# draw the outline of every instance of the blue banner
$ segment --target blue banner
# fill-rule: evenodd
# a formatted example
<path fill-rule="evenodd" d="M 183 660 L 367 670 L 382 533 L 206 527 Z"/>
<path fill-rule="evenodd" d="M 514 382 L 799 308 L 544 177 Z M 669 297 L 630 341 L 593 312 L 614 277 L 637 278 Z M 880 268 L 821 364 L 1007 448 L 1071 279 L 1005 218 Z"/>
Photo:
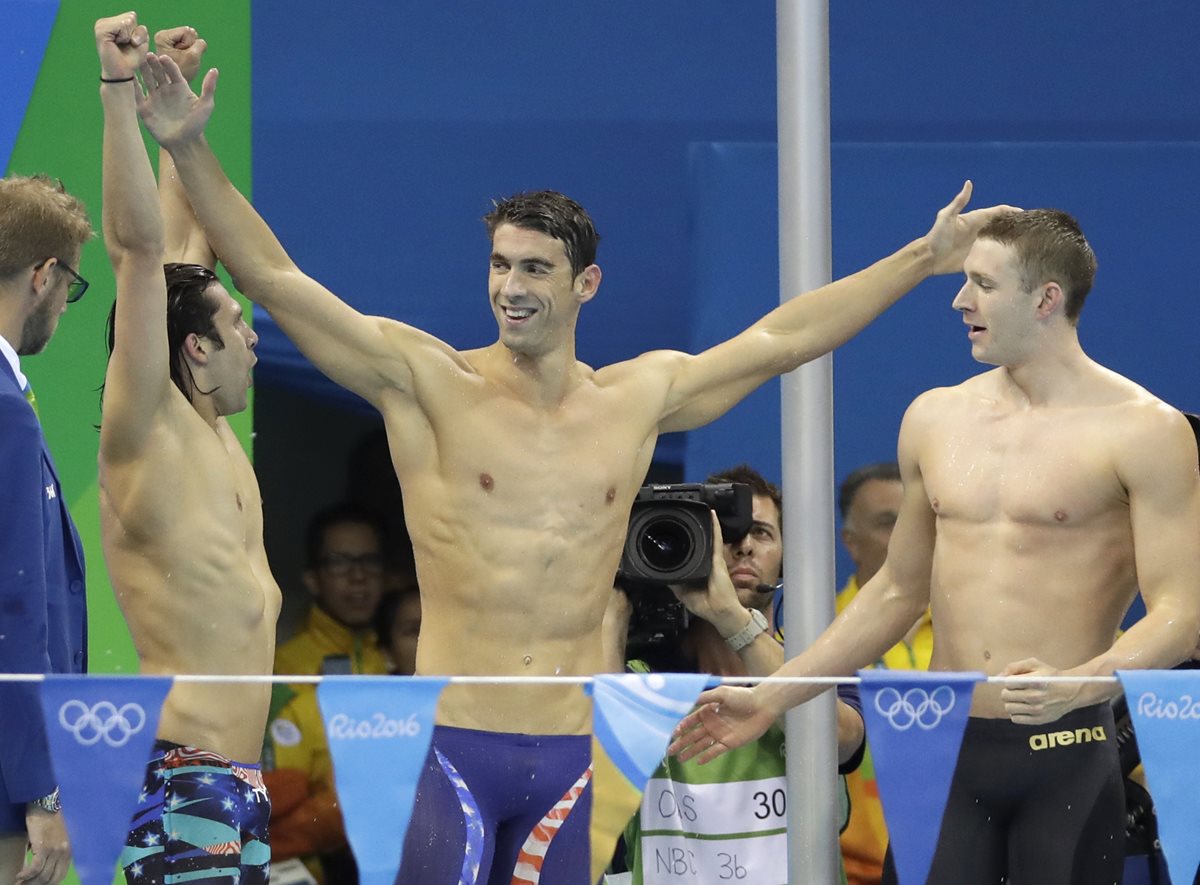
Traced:
<path fill-rule="evenodd" d="M 1123 670 L 1116 673 L 1123 684 L 1149 790 L 1155 805 L 1159 837 L 1172 881 L 1189 885 L 1195 880 L 1200 863 L 1200 768 L 1195 761 L 1200 742 L 1200 670 L 1167 671 Z"/>
<path fill-rule="evenodd" d="M 115 864 L 123 846 L 137 805 L 161 710 L 172 683 L 171 677 L 48 675 L 39 688 L 49 748 L 61 794 L 62 809 L 77 872 L 83 885 L 112 885 Z"/>
<path fill-rule="evenodd" d="M 901 885 L 923 885 L 927 880 L 935 852 L 948 793 L 971 704 L 974 684 L 986 677 L 981 673 L 859 670 L 864 719 L 898 878 Z"/>
<path fill-rule="evenodd" d="M 675 726 L 692 708 L 696 699 L 711 677 L 705 674 L 614 674 L 597 676 L 589 690 L 593 697 L 593 801 L 590 833 L 591 867 L 590 881 L 598 881 L 613 854 L 618 838 L 637 809 L 647 782 L 661 763 Z"/>
<path fill-rule="evenodd" d="M 335 781 L 348 838 L 357 863 L 360 881 L 366 885 L 393 885 L 399 870 L 403 843 L 411 817 L 417 786 L 432 738 L 436 704 L 448 679 L 439 677 L 326 677 L 316 689 L 334 768 Z"/>

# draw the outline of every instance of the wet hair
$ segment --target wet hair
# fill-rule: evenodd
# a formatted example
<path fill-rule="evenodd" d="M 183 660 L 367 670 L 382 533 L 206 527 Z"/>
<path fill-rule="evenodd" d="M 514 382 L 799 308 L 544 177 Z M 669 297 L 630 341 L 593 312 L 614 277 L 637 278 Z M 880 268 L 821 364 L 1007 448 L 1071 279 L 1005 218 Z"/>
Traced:
<path fill-rule="evenodd" d="M 866 465 L 855 470 L 840 484 L 838 492 L 838 507 L 841 518 L 845 520 L 859 490 L 867 482 L 876 480 L 901 482 L 901 476 L 898 464 L 894 462 L 879 462 Z"/>
<path fill-rule="evenodd" d="M 742 464 L 731 468 L 711 474 L 705 481 L 710 484 L 725 483 L 742 483 L 750 486 L 753 495 L 769 498 L 775 503 L 781 528 L 783 518 L 782 495 L 780 488 L 763 477 L 758 471 L 746 464 Z"/>
<path fill-rule="evenodd" d="M 493 203 L 493 210 L 483 217 L 490 238 L 494 238 L 496 229 L 503 224 L 510 224 L 519 228 L 538 231 L 562 242 L 574 277 L 594 263 L 598 244 L 600 238 L 589 215 L 583 207 L 565 195 L 554 191 L 521 192 Z"/>
<path fill-rule="evenodd" d="M 1091 289 L 1097 267 L 1096 258 L 1077 221 L 1067 213 L 1052 209 L 1038 209 L 1004 214 L 991 220 L 979 231 L 978 238 L 993 240 L 1012 247 L 1016 254 L 1022 287 L 1028 292 L 1049 281 L 1057 282 L 1063 290 L 1065 298 L 1064 311 L 1066 319 L 1073 325 L 1077 322 L 1087 296 Z"/>
<path fill-rule="evenodd" d="M 368 526 L 376 535 L 382 552 L 386 537 L 383 522 L 373 511 L 351 503 L 338 503 L 322 509 L 312 517 L 306 530 L 306 564 L 309 569 L 318 569 L 325 551 L 326 535 L 332 527 L 348 524 Z"/>
<path fill-rule="evenodd" d="M 51 257 L 69 261 L 94 234 L 86 209 L 80 200 L 66 191 L 61 182 L 43 175 L 27 176 L 13 175 L 0 180 L 0 278 L 8 278 Z"/>
<path fill-rule="evenodd" d="M 208 294 L 208 288 L 219 280 L 210 269 L 198 264 L 168 263 L 163 266 L 167 292 L 167 329 L 171 379 L 190 402 L 196 385 L 183 351 L 184 342 L 190 334 L 206 337 L 219 349 L 223 349 L 225 345 L 216 327 L 214 319 L 220 304 Z M 115 300 L 107 320 L 106 329 L 108 353 L 110 357 L 115 347 L 115 328 L 116 304 Z M 205 395 L 214 393 L 215 389 L 200 392 Z"/>

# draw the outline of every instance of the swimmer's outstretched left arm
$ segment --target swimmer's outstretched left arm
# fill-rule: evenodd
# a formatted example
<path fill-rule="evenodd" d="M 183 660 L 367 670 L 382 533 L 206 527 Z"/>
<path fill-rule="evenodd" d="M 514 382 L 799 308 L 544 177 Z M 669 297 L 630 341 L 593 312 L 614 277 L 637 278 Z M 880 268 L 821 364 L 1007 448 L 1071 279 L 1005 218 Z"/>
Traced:
<path fill-rule="evenodd" d="M 1016 210 L 1005 205 L 963 213 L 973 189 L 969 180 L 947 206 L 940 210 L 930 231 L 890 256 L 854 274 L 787 301 L 740 334 L 698 355 L 653 353 L 647 370 L 667 372 L 669 390 L 660 424 L 660 432 L 689 430 L 715 420 L 762 383 L 827 353 L 848 340 L 893 303 L 929 276 L 961 272 L 965 256 L 982 225 L 998 214 Z"/>
<path fill-rule="evenodd" d="M 166 240 L 164 261 L 199 265 L 214 271 L 217 259 L 205 234 L 195 217 L 169 151 L 160 147 L 158 168 L 159 176 L 159 195 Z M 190 83 L 197 75 L 208 44 L 193 27 L 181 26 L 158 31 L 154 36 L 154 43 L 157 54 L 171 57 L 178 65 L 185 80 Z"/>

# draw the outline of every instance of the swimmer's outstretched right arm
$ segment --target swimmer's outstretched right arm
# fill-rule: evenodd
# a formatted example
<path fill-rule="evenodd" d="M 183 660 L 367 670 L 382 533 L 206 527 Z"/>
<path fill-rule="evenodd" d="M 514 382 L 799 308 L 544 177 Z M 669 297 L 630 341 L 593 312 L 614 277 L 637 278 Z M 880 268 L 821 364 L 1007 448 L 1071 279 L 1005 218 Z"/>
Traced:
<path fill-rule="evenodd" d="M 229 181 L 202 134 L 213 108 L 218 72 L 210 69 L 204 78 L 199 97 L 193 93 L 173 60 L 150 53 L 141 68 L 148 99 L 138 110 L 154 138 L 171 153 L 193 209 L 212 246 L 242 293 L 268 310 L 284 332 L 317 367 L 334 380 L 378 406 L 385 390 L 408 392 L 414 387 L 409 356 L 424 346 L 448 349 L 433 337 L 395 321 L 365 316 L 347 305 L 297 267 L 264 221 Z"/>
<path fill-rule="evenodd" d="M 771 674 L 780 677 L 848 675 L 880 658 L 885 651 L 897 642 L 928 606 L 935 533 L 935 517 L 928 500 L 920 470 L 918 453 L 924 445 L 931 410 L 936 409 L 936 391 L 922 395 L 910 406 L 901 425 L 898 456 L 905 491 L 885 564 L 810 647 Z M 827 690 L 827 686 L 761 684 L 752 689 L 725 686 L 702 693 L 696 710 L 679 723 L 678 736 L 668 751 L 683 760 L 698 758 L 702 763 L 759 737 L 783 712 Z"/>

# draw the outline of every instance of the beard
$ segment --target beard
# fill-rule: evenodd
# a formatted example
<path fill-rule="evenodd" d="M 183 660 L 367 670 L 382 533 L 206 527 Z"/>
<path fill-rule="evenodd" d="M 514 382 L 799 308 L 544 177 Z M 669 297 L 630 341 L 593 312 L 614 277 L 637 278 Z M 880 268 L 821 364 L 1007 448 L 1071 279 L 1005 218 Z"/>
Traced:
<path fill-rule="evenodd" d="M 54 334 L 57 324 L 57 316 L 54 310 L 54 304 L 47 298 L 36 311 L 27 318 L 22 330 L 17 349 L 18 354 L 22 356 L 37 354 L 44 350 Z"/>

